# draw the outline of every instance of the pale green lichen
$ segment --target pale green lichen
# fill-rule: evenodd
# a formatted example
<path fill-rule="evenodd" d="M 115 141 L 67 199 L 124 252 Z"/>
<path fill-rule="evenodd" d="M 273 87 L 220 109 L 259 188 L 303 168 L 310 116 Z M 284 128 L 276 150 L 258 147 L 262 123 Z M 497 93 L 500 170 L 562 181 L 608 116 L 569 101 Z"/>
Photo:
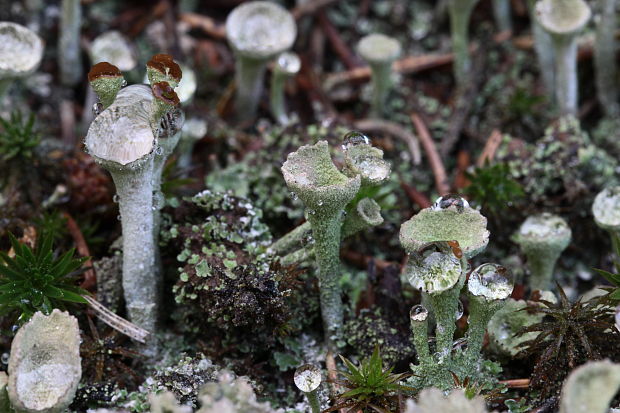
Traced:
<path fill-rule="evenodd" d="M 555 265 L 559 257 L 570 242 L 572 237 L 572 233 L 565 220 L 558 216 L 548 213 L 532 216 L 527 218 L 513 237 L 513 241 L 517 243 L 527 258 L 527 263 L 531 273 L 529 284 L 533 290 L 546 290 L 551 287 Z"/>
<path fill-rule="evenodd" d="M 470 362 L 474 363 L 478 361 L 482 347 L 485 332 L 490 319 L 504 304 L 505 300 L 509 297 L 513 289 L 513 283 L 506 268 L 500 266 L 495 264 L 483 264 L 475 269 L 470 275 L 469 280 L 467 285 L 470 301 L 467 338 L 468 346 L 466 352 L 466 357 Z"/>
<path fill-rule="evenodd" d="M 346 205 L 354 198 L 360 187 L 361 181 L 360 176 L 350 177 L 345 176 L 336 168 L 331 159 L 326 140 L 311 146 L 303 146 L 289 155 L 282 167 L 282 173 L 289 189 L 296 193 L 306 207 L 314 241 L 314 250 L 318 265 L 321 295 L 321 306 L 326 339 L 330 346 L 334 346 L 335 342 L 342 332 L 343 312 L 338 281 L 340 273 L 339 268 L 340 264 L 339 255 L 342 222 L 341 215 Z"/>
<path fill-rule="evenodd" d="M 560 404 L 560 413 L 605 413 L 609 411 L 610 404 L 620 387 L 620 365 L 607 360 L 603 361 L 591 361 L 573 370 L 563 385 Z"/>
<path fill-rule="evenodd" d="M 488 243 L 489 232 L 486 228 L 487 220 L 477 210 L 467 207 L 460 211 L 458 206 L 450 204 L 446 207 L 436 206 L 432 208 L 425 208 L 401 226 L 400 235 L 400 242 L 408 253 L 416 252 L 429 244 L 439 241 L 457 241 L 464 255 L 470 258 L 481 252 Z"/>
<path fill-rule="evenodd" d="M 263 88 L 263 78 L 267 62 L 274 57 L 290 48 L 295 40 L 297 33 L 296 22 L 288 11 L 278 4 L 266 1 L 250 1 L 236 7 L 229 15 L 226 21 L 226 36 L 235 54 L 236 62 L 235 82 L 236 86 L 236 98 L 235 109 L 239 118 L 245 119 L 252 118 L 256 112 Z"/>
<path fill-rule="evenodd" d="M 458 87 L 465 87 L 470 75 L 471 69 L 471 59 L 469 49 L 469 22 L 474 8 L 479 0 L 449 0 L 448 4 L 448 8 L 450 16 L 452 47 L 455 58 L 453 70 Z"/>
<path fill-rule="evenodd" d="M 371 34 L 362 38 L 357 46 L 358 52 L 371 68 L 372 93 L 371 108 L 371 116 L 379 118 L 385 113 L 386 107 L 386 101 L 389 94 L 392 83 L 391 77 L 392 71 L 392 63 L 400 56 L 401 48 L 399 41 L 391 37 L 381 34 Z"/>
<path fill-rule="evenodd" d="M 531 332 L 523 334 L 516 334 L 522 329 L 526 327 L 542 321 L 543 313 L 532 314 L 525 310 L 528 306 L 527 302 L 523 300 L 508 299 L 503 307 L 496 312 L 491 318 L 487 325 L 490 343 L 490 347 L 500 354 L 511 356 L 515 356 L 520 350 L 519 346 L 526 341 L 536 339 L 538 332 Z"/>
<path fill-rule="evenodd" d="M 615 251 L 620 238 L 620 187 L 616 186 L 614 187 L 606 188 L 597 195 L 592 206 L 592 211 L 596 224 L 601 228 L 609 232 Z"/>
<path fill-rule="evenodd" d="M 577 49 L 576 34 L 585 27 L 591 16 L 591 11 L 587 3 L 583 0 L 540 0 L 536 5 L 536 15 L 538 22 L 551 36 L 553 40 L 555 65 L 555 81 L 556 103 L 559 107 L 562 115 L 571 114 L 576 114 L 578 101 L 577 56 Z"/>

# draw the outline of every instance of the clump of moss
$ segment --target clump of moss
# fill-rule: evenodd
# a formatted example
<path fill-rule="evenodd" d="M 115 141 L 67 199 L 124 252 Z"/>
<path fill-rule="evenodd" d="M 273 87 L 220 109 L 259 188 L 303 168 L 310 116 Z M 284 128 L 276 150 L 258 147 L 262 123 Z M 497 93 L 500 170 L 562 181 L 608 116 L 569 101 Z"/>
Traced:
<path fill-rule="evenodd" d="M 271 239 L 268 228 L 261 222 L 262 213 L 247 200 L 226 194 L 205 191 L 182 201 L 173 200 L 168 223 L 161 238 L 173 247 L 179 264 L 178 275 L 173 290 L 175 300 L 180 306 L 178 317 L 182 322 L 183 328 L 208 340 L 219 338 L 229 343 L 236 342 L 242 351 L 250 351 L 252 346 L 260 346 L 263 350 L 275 343 L 275 339 L 292 329 L 296 329 L 305 317 L 298 314 L 308 309 L 306 305 L 293 305 L 293 301 L 300 297 L 292 292 L 299 287 L 299 272 L 291 268 L 281 267 L 265 253 Z"/>
<path fill-rule="evenodd" d="M 391 323 L 378 308 L 376 311 L 366 310 L 362 310 L 359 316 L 348 321 L 345 325 L 345 332 L 344 336 L 348 344 L 358 351 L 357 355 L 359 359 L 368 358 L 372 356 L 372 349 L 378 346 L 381 348 L 381 355 L 384 362 L 388 365 L 393 366 L 402 364 L 412 360 L 414 353 L 412 344 L 410 334 L 407 330 L 407 326 L 398 326 Z"/>

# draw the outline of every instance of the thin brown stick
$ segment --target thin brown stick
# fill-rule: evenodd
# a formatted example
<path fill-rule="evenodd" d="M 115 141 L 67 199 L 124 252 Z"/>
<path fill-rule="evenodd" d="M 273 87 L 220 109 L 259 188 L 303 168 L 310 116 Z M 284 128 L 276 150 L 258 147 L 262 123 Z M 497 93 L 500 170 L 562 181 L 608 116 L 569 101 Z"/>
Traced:
<path fill-rule="evenodd" d="M 330 43 L 331 47 L 348 70 L 361 66 L 360 62 L 343 39 L 338 31 L 329 19 L 324 10 L 320 10 L 317 14 L 318 21 Z"/>
<path fill-rule="evenodd" d="M 430 201 L 427 196 L 410 185 L 406 184 L 405 182 L 401 181 L 400 185 L 407 195 L 411 201 L 418 205 L 422 209 L 430 207 L 432 205 Z"/>
<path fill-rule="evenodd" d="M 392 67 L 394 72 L 405 74 L 410 74 L 430 69 L 449 64 L 453 61 L 453 53 L 446 54 L 433 54 L 418 56 L 409 56 L 399 60 L 395 61 Z M 329 90 L 342 83 L 368 81 L 371 76 L 371 69 L 367 65 L 346 71 L 329 74 L 325 79 L 324 84 L 325 89 Z"/>
<path fill-rule="evenodd" d="M 398 123 L 377 119 L 363 119 L 355 122 L 353 126 L 363 132 L 373 133 L 384 133 L 398 138 L 406 143 L 412 158 L 413 165 L 419 165 L 421 162 L 420 144 L 416 136 Z"/>
<path fill-rule="evenodd" d="M 498 129 L 494 129 L 489 136 L 486 142 L 482 152 L 478 158 L 476 164 L 477 167 L 481 168 L 487 163 L 492 162 L 499 147 L 501 143 L 503 134 Z"/>
<path fill-rule="evenodd" d="M 412 113 L 410 117 L 417 131 L 419 139 L 426 154 L 435 178 L 435 184 L 437 192 L 441 195 L 447 195 L 450 191 L 446 172 L 434 142 L 422 118 L 417 113 Z"/>
<path fill-rule="evenodd" d="M 89 257 L 89 258 L 84 265 L 90 268 L 84 273 L 84 280 L 80 286 L 85 289 L 89 290 L 96 286 L 96 274 L 92 264 L 92 260 L 90 259 L 90 254 L 88 246 L 80 229 L 76 222 L 70 214 L 66 211 L 62 213 L 66 220 L 67 228 L 75 243 L 78 253 L 83 257 Z"/>
<path fill-rule="evenodd" d="M 467 168 L 470 166 L 471 162 L 470 155 L 468 151 L 464 150 L 460 150 L 457 155 L 456 166 L 456 172 L 453 186 L 455 189 L 457 191 L 468 186 L 470 182 L 466 175 Z"/>
<path fill-rule="evenodd" d="M 530 383 L 530 379 L 524 378 L 526 379 L 513 379 L 500 381 L 500 383 L 506 385 L 506 387 L 510 388 L 519 389 L 525 389 L 529 388 Z"/>
<path fill-rule="evenodd" d="M 179 19 L 194 29 L 198 29 L 210 36 L 217 39 L 222 40 L 226 40 L 226 33 L 224 25 L 218 23 L 210 17 L 196 13 L 185 12 L 180 14 Z"/>
<path fill-rule="evenodd" d="M 291 13 L 295 19 L 299 19 L 307 15 L 313 14 L 327 6 L 333 3 L 335 3 L 340 0 L 312 0 L 314 1 L 300 2 L 299 1 L 299 5 L 292 9 Z"/>
<path fill-rule="evenodd" d="M 333 353 L 329 350 L 326 355 L 326 366 L 328 373 L 328 379 L 331 384 L 331 388 L 330 391 L 331 395 L 335 398 L 340 392 L 340 386 L 337 384 L 338 376 L 335 359 Z"/>

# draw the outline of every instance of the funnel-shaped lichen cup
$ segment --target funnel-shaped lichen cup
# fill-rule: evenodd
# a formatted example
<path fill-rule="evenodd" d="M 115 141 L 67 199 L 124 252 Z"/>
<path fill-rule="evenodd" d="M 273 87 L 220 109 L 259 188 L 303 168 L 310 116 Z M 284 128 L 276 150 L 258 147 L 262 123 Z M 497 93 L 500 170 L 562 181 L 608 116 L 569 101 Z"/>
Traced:
<path fill-rule="evenodd" d="M 513 281 L 506 268 L 496 264 L 487 263 L 479 266 L 471 273 L 467 286 L 470 302 L 468 323 L 470 328 L 467 333 L 468 343 L 466 355 L 466 359 L 471 362 L 477 361 L 480 357 L 480 351 L 482 347 L 485 332 L 490 319 L 504 304 L 506 299 L 511 295 L 514 287 Z"/>
<path fill-rule="evenodd" d="M 596 224 L 601 228 L 607 231 L 610 235 L 615 253 L 620 250 L 620 186 L 617 186 L 604 189 L 596 196 L 592 207 L 592 211 Z"/>
<path fill-rule="evenodd" d="M 555 61 L 555 84 L 556 100 L 562 115 L 576 114 L 578 99 L 577 58 L 577 47 L 576 36 L 585 26 L 591 18 L 591 9 L 584 0 L 540 0 L 536 5 L 536 16 L 539 23 L 551 36 L 553 40 Z"/>
<path fill-rule="evenodd" d="M 314 145 L 303 146 L 289 155 L 282 167 L 282 173 L 289 189 L 294 192 L 305 205 L 315 242 L 314 250 L 318 265 L 320 285 L 321 309 L 325 333 L 329 345 L 333 348 L 336 340 L 342 332 L 343 313 L 338 280 L 340 276 L 339 252 L 341 236 L 342 214 L 346 206 L 356 195 L 360 187 L 360 176 L 347 177 L 336 168 L 331 159 L 327 142 L 321 141 Z"/>
<path fill-rule="evenodd" d="M 551 288 L 554 268 L 558 258 L 571 241 L 572 233 L 565 220 L 556 215 L 548 213 L 541 214 L 529 217 L 525 220 L 517 232 L 513 237 L 513 241 L 520 245 L 522 252 L 527 256 L 527 263 L 530 269 L 531 275 L 529 283 L 532 290 L 547 290 Z"/>
<path fill-rule="evenodd" d="M 15 79 L 23 77 L 35 71 L 39 65 L 43 56 L 44 46 L 43 42 L 39 36 L 29 29 L 21 25 L 10 22 L 0 22 L 0 42 L 2 46 L 0 49 L 0 98 L 4 95 L 11 83 Z"/>
<path fill-rule="evenodd" d="M 263 78 L 267 62 L 279 54 L 291 48 L 295 40 L 297 33 L 296 23 L 291 14 L 285 9 L 276 3 L 265 1 L 251 1 L 242 4 L 235 8 L 229 15 L 226 22 L 226 36 L 236 56 L 236 105 L 235 109 L 239 118 L 253 118 L 256 112 L 263 88 Z"/>

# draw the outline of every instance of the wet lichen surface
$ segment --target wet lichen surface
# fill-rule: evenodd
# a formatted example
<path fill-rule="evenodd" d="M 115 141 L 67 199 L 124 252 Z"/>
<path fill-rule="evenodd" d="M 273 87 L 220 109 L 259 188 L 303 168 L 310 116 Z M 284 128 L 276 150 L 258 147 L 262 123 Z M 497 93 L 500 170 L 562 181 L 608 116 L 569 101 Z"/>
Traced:
<path fill-rule="evenodd" d="M 0 15 L 0 412 L 94 413 L 451 412 L 606 412 L 619 407 L 620 367 L 620 183 L 617 72 L 616 1 L 548 0 L 199 1 L 123 2 L 118 0 L 45 2 L 14 0 Z"/>

